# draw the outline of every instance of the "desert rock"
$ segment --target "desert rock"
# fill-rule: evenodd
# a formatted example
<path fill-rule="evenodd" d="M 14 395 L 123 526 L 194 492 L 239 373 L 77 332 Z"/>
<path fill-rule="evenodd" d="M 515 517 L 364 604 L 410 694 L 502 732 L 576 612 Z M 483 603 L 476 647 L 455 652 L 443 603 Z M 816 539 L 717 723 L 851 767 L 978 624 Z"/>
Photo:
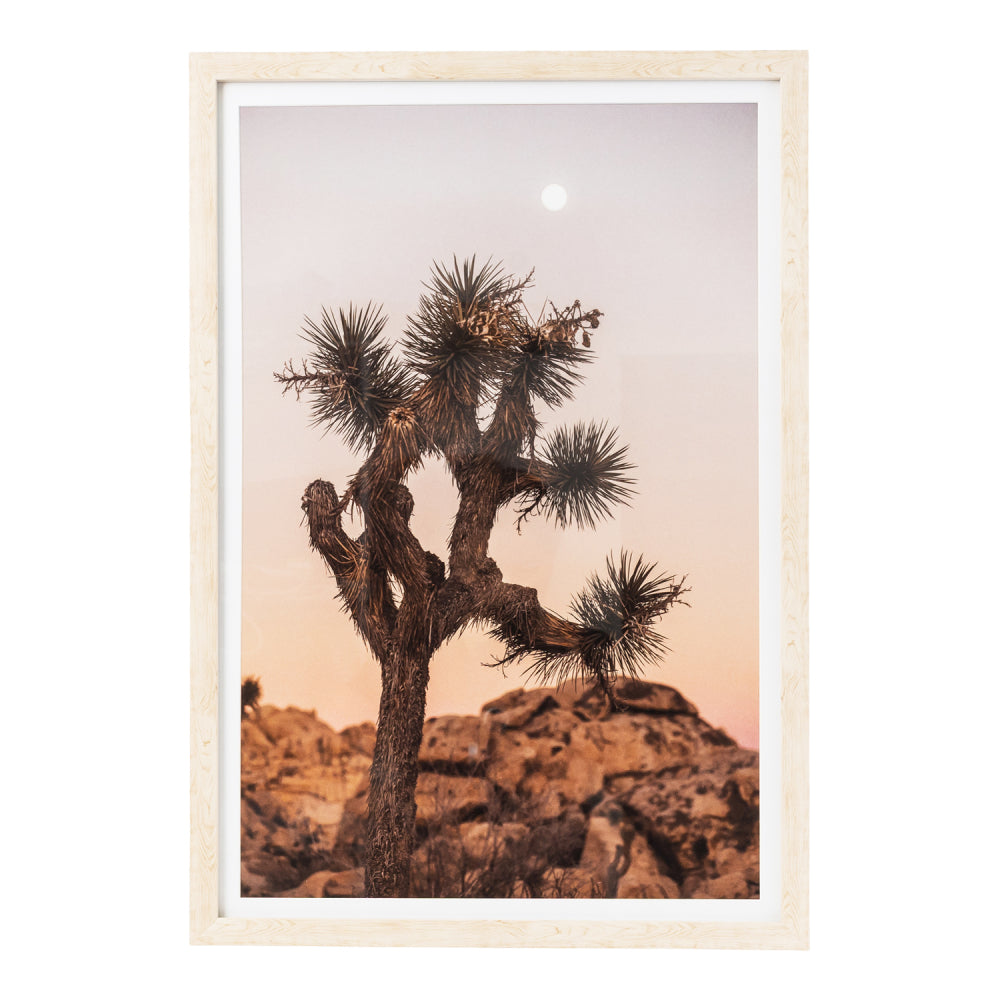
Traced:
<path fill-rule="evenodd" d="M 619 683 L 615 712 L 599 690 L 583 685 L 513 691 L 485 705 L 478 716 L 443 716 L 426 720 L 417 790 L 417 833 L 412 882 L 414 895 L 472 895 L 496 897 L 755 898 L 759 895 L 759 801 L 758 756 L 700 717 L 695 707 L 673 688 L 636 680 Z M 242 722 L 242 882 L 244 895 L 327 896 L 360 895 L 362 891 L 368 775 L 376 738 L 371 722 L 336 733 L 310 712 L 265 706 Z"/>

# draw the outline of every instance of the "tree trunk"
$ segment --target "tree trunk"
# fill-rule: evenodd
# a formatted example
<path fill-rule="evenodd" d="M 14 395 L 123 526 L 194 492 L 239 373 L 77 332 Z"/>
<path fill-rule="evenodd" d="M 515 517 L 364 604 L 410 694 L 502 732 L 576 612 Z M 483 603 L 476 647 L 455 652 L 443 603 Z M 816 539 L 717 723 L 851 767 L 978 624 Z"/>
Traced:
<path fill-rule="evenodd" d="M 410 891 L 410 873 L 415 821 L 415 793 L 418 770 L 418 757 L 422 736 L 430 654 L 428 649 L 412 643 L 398 643 L 383 670 L 383 681 L 375 748 L 371 767 L 367 831 L 365 895 L 375 897 L 406 897 Z"/>

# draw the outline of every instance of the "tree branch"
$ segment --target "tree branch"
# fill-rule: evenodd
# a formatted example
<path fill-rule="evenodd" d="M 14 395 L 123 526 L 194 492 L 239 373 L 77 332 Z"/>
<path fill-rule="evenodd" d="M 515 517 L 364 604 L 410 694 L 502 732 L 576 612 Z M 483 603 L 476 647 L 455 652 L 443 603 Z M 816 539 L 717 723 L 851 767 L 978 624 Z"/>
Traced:
<path fill-rule="evenodd" d="M 494 623 L 494 636 L 502 639 L 509 648 L 515 647 L 520 651 L 504 660 L 509 662 L 531 651 L 542 652 L 553 655 L 571 655 L 580 649 L 585 630 L 577 624 L 562 618 L 543 608 L 539 603 L 536 589 L 512 583 L 500 583 L 482 602 L 477 611 L 477 618 Z"/>
<path fill-rule="evenodd" d="M 491 635 L 505 644 L 507 654 L 495 661 L 499 666 L 533 656 L 530 672 L 544 680 L 560 680 L 583 673 L 597 681 L 613 703 L 612 683 L 621 676 L 638 676 L 643 665 L 653 661 L 667 649 L 654 628 L 656 621 L 676 604 L 685 604 L 685 580 L 655 575 L 655 566 L 623 552 L 617 562 L 609 558 L 605 577 L 591 576 L 584 591 L 573 600 L 574 620 L 563 618 L 541 607 L 535 589 L 504 582 L 494 562 L 488 558 L 477 576 L 452 577 L 435 596 L 433 641 L 435 647 L 472 622 L 492 623 Z"/>
<path fill-rule="evenodd" d="M 518 525 L 545 498 L 547 465 L 539 460 L 516 456 L 500 459 L 489 453 L 483 453 L 471 461 L 449 464 L 459 490 L 459 506 L 449 540 L 449 567 L 451 575 L 459 577 L 477 572 L 487 558 L 489 540 L 498 512 L 519 497 L 527 496 L 532 506 L 519 512 Z"/>
<path fill-rule="evenodd" d="M 308 486 L 301 502 L 308 521 L 311 546 L 320 553 L 334 574 L 343 602 L 363 638 L 380 661 L 387 655 L 389 639 L 394 629 L 398 612 L 392 594 L 385 565 L 381 563 L 364 533 L 356 540 L 349 538 L 342 526 L 342 508 L 333 485 L 318 479 Z"/>

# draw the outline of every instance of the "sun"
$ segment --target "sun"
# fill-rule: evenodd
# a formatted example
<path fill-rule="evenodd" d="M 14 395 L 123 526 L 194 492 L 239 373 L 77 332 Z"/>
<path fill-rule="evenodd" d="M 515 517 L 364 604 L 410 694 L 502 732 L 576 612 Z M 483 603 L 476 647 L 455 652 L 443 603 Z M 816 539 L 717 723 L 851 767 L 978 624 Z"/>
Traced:
<path fill-rule="evenodd" d="M 551 211 L 559 211 L 566 205 L 568 196 L 565 188 L 561 184 L 553 183 L 546 186 L 541 193 L 541 201 L 545 208 Z"/>

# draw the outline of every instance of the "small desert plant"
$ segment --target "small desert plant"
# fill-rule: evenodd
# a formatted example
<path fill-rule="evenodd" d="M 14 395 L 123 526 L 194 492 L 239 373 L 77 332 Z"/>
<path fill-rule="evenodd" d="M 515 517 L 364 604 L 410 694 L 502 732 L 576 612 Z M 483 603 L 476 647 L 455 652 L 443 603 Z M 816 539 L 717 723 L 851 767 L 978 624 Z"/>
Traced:
<path fill-rule="evenodd" d="M 243 679 L 241 687 L 241 714 L 243 718 L 247 717 L 250 711 L 256 713 L 259 708 L 260 699 L 262 695 L 262 690 L 259 678 L 250 676 Z"/>

